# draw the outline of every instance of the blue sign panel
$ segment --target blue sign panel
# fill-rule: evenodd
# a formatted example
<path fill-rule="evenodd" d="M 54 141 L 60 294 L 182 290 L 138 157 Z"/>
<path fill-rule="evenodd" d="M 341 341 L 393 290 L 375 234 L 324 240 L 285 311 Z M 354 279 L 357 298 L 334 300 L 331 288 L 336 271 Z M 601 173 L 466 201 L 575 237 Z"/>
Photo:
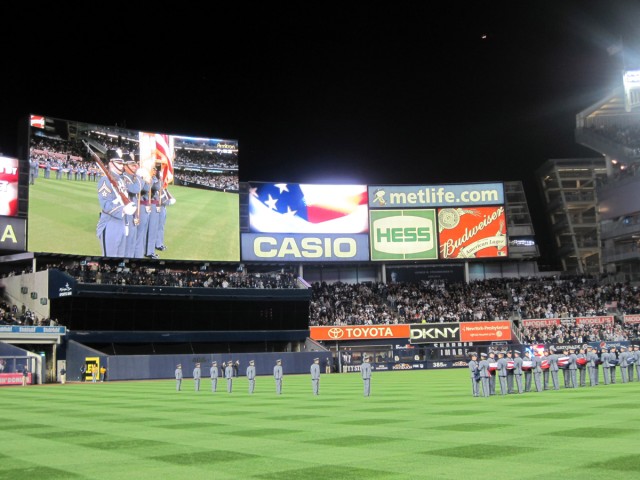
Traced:
<path fill-rule="evenodd" d="M 241 248 L 243 261 L 272 261 L 319 262 L 336 262 L 369 261 L 369 234 L 281 234 L 259 233 L 246 233 L 242 235 Z"/>
<path fill-rule="evenodd" d="M 476 205 L 499 205 L 505 203 L 504 194 L 504 188 L 502 183 L 479 183 L 475 184 L 451 184 L 410 186 L 404 185 L 368 186 L 368 205 L 370 209 L 437 207 L 456 207 Z"/>

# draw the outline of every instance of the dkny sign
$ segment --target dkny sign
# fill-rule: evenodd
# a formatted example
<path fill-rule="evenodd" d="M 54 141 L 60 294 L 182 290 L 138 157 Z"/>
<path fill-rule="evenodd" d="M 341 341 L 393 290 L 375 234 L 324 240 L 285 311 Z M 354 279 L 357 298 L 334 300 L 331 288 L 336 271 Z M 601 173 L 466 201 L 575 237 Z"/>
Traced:
<path fill-rule="evenodd" d="M 413 344 L 431 343 L 448 342 L 455 342 L 460 341 L 460 323 L 424 323 L 422 324 L 414 324 L 410 325 L 410 343 Z"/>

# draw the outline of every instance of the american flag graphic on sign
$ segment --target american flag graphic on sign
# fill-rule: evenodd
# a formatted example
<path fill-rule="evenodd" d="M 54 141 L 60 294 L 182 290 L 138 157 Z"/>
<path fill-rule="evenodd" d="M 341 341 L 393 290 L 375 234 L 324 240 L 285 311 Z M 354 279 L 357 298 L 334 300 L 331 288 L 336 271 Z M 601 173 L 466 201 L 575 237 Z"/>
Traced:
<path fill-rule="evenodd" d="M 274 183 L 255 183 L 250 185 L 249 207 L 250 211 L 250 224 L 252 232 L 287 233 L 368 233 L 368 197 L 366 185 L 321 185 Z"/>

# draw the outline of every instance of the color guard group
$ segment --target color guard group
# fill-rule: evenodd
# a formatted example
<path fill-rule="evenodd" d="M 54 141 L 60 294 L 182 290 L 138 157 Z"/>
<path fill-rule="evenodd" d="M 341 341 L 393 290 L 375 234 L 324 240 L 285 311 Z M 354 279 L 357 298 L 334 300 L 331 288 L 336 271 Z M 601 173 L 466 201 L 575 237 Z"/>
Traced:
<path fill-rule="evenodd" d="M 540 355 L 533 355 L 526 349 L 523 356 L 519 350 L 512 350 L 481 353 L 479 361 L 477 352 L 470 353 L 469 367 L 472 386 L 472 395 L 475 397 L 496 395 L 496 383 L 499 383 L 499 395 L 520 394 L 534 391 L 539 392 L 547 390 L 559 390 L 562 382 L 564 388 L 594 387 L 601 384 L 601 375 L 603 385 L 615 384 L 618 377 L 621 383 L 640 381 L 640 346 L 605 346 L 600 349 L 587 345 L 582 345 L 579 349 L 568 347 L 559 353 L 553 345 L 543 350 Z"/>

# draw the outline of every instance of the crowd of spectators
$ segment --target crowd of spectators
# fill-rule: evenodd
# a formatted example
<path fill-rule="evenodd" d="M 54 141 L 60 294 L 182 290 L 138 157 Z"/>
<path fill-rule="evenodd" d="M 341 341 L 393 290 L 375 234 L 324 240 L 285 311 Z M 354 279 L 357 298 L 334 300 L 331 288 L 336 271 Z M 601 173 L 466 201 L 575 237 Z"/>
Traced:
<path fill-rule="evenodd" d="M 298 288 L 297 277 L 294 273 L 285 271 L 284 269 L 273 272 L 250 273 L 245 270 L 224 270 L 209 266 L 196 268 L 196 267 L 156 265 L 152 266 L 132 264 L 122 265 L 106 261 L 101 263 L 83 262 L 77 262 L 70 265 L 57 265 L 58 269 L 66 272 L 79 282 L 84 283 L 94 283 L 115 285 L 181 287 L 190 288 L 253 288 L 260 289 L 283 288 Z"/>
<path fill-rule="evenodd" d="M 176 181 L 180 181 L 181 184 L 188 186 L 193 184 L 223 191 L 239 191 L 239 180 L 237 175 L 227 175 L 215 173 L 203 172 L 176 171 L 174 174 Z"/>
<path fill-rule="evenodd" d="M 633 149 L 635 153 L 640 153 L 640 123 L 636 124 L 626 125 L 601 125 L 590 127 L 588 127 L 591 131 L 605 137 L 614 142 L 622 145 L 628 148 Z"/>
<path fill-rule="evenodd" d="M 575 319 L 579 317 L 611 316 L 640 313 L 640 292 L 637 287 L 622 283 L 608 284 L 588 276 L 570 276 L 561 278 L 522 278 L 492 279 L 462 283 L 422 282 L 418 284 L 399 283 L 387 284 L 374 282 L 362 284 L 329 283 L 314 283 L 310 312 L 310 325 L 329 326 L 472 321 L 515 320 L 517 327 L 522 319 L 564 319 L 559 325 L 539 327 L 521 327 L 522 343 L 581 343 L 595 341 L 621 341 L 638 337 L 638 324 L 628 323 L 577 325 Z"/>
<path fill-rule="evenodd" d="M 582 317 L 612 316 L 619 320 L 621 315 L 640 314 L 640 290 L 627 283 L 608 283 L 592 276 L 564 276 L 490 279 L 465 282 L 424 281 L 417 283 L 400 282 L 396 283 L 368 282 L 356 283 L 312 282 L 309 321 L 312 326 L 367 325 L 512 320 L 518 329 L 523 343 L 580 343 L 600 341 L 625 341 L 638 336 L 638 324 L 617 322 L 606 324 L 579 324 L 574 319 Z M 268 272 L 250 272 L 246 269 L 229 266 L 225 269 L 219 265 L 139 264 L 104 259 L 100 261 L 50 264 L 39 268 L 54 268 L 64 271 L 79 282 L 115 285 L 202 288 L 303 288 L 294 270 L 281 269 Z M 27 311 L 17 315 L 15 309 L 3 308 L 2 321 L 23 324 L 49 324 L 50 319 L 37 319 Z M 520 319 L 559 319 L 558 324 L 532 327 L 524 326 Z"/>
<path fill-rule="evenodd" d="M 16 304 L 10 305 L 4 301 L 0 301 L 0 325 L 19 326 L 58 326 L 59 322 L 55 319 L 42 317 L 39 318 L 36 314 L 28 309 L 24 304 L 20 310 Z"/>
<path fill-rule="evenodd" d="M 174 161 L 174 178 L 187 185 L 193 184 L 226 191 L 239 191 L 238 161 L 237 154 L 224 154 L 211 149 L 201 150 L 192 150 L 176 148 L 176 157 Z M 71 142 L 43 136 L 33 138 L 30 145 L 30 153 L 31 161 L 38 163 L 37 177 L 39 169 L 47 172 L 52 171 L 56 179 L 91 181 L 97 181 L 101 173 L 92 160 L 88 158 L 85 145 L 80 142 Z M 105 135 L 100 135 L 94 132 L 92 136 L 107 149 L 115 149 L 119 148 L 125 151 L 138 152 L 138 145 L 124 137 L 113 138 Z"/>
<path fill-rule="evenodd" d="M 621 323 L 607 324 L 581 325 L 570 323 L 560 323 L 562 324 L 551 326 L 529 327 L 523 327 L 521 331 L 522 332 L 521 341 L 526 344 L 546 344 L 550 343 L 567 344 L 583 344 L 589 342 L 612 342 L 627 341 L 638 338 L 638 324 L 625 324 Z"/>

